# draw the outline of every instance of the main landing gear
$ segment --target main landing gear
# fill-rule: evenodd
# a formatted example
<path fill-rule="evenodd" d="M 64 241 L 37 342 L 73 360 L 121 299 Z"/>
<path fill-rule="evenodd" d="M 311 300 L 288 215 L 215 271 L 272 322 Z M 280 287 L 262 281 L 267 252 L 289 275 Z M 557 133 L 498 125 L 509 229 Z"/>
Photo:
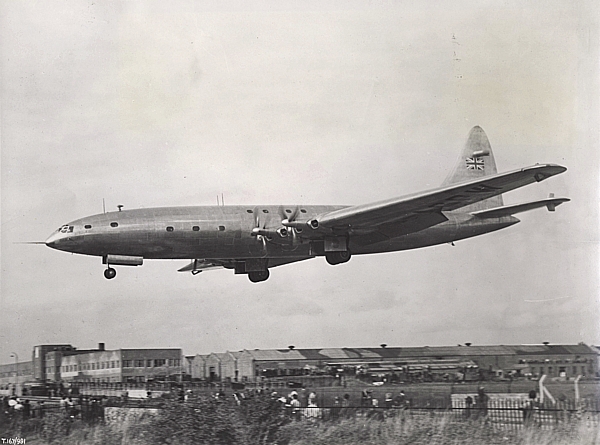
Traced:
<path fill-rule="evenodd" d="M 326 261 L 330 264 L 333 265 L 341 264 L 349 261 L 351 257 L 351 253 L 349 250 L 346 251 L 325 252 Z"/>
<path fill-rule="evenodd" d="M 106 279 L 112 279 L 116 277 L 116 270 L 113 268 L 109 267 L 104 271 L 104 275 Z"/>
<path fill-rule="evenodd" d="M 256 283 L 260 282 L 265 281 L 269 278 L 270 272 L 269 274 L 268 268 L 267 270 L 261 271 L 248 272 L 248 277 L 251 282 Z"/>

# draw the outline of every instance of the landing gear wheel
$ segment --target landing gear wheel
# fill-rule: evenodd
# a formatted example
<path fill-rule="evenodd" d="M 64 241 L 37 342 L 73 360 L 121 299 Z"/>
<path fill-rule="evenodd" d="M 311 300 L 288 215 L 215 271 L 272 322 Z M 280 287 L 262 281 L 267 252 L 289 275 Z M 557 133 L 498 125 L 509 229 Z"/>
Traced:
<path fill-rule="evenodd" d="M 116 274 L 116 270 L 113 268 L 109 267 L 104 271 L 104 275 L 106 279 L 111 279 L 115 278 Z"/>
<path fill-rule="evenodd" d="M 332 265 L 336 265 L 339 264 L 344 263 L 350 260 L 351 256 L 351 253 L 348 249 L 347 251 L 329 252 L 325 254 L 327 262 Z"/>
<path fill-rule="evenodd" d="M 249 280 L 254 283 L 265 281 L 268 279 L 270 274 L 268 270 L 264 270 L 266 271 L 261 271 L 249 272 L 248 275 Z"/>

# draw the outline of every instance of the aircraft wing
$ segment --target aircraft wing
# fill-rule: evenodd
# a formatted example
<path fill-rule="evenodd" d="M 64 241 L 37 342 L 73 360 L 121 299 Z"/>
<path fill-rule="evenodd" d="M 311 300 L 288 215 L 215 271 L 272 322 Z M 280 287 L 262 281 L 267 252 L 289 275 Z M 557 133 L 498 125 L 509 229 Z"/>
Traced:
<path fill-rule="evenodd" d="M 422 230 L 447 220 L 442 212 L 455 210 L 466 206 L 535 182 L 539 182 L 566 171 L 565 167 L 552 164 L 539 164 L 509 172 L 492 175 L 415 194 L 368 204 L 348 207 L 317 216 L 318 226 L 335 230 L 367 233 L 371 231 L 381 231 L 388 236 L 397 236 Z"/>
<path fill-rule="evenodd" d="M 211 259 L 194 259 L 187 265 L 178 270 L 178 272 L 191 272 L 195 275 L 203 271 L 223 268 L 227 268 L 231 269 L 235 267 L 235 260 Z M 283 257 L 285 258 L 268 258 L 268 265 L 269 268 L 300 261 L 312 258 L 313 257 L 299 257 L 289 258 Z"/>

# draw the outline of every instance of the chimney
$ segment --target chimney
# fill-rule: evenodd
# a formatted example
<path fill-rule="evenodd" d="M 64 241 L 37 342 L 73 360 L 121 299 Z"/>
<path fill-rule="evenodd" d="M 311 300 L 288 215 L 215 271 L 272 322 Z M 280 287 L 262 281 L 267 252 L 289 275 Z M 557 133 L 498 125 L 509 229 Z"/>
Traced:
<path fill-rule="evenodd" d="M 105 343 L 101 342 L 102 343 L 98 343 L 98 350 L 100 351 L 104 351 L 105 349 Z"/>

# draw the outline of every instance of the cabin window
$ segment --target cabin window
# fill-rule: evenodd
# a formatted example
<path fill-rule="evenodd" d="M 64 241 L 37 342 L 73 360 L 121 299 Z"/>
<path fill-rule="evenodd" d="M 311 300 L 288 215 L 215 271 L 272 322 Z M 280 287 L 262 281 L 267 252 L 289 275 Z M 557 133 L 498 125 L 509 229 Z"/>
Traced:
<path fill-rule="evenodd" d="M 111 222 L 110 224 L 111 228 L 112 226 L 113 228 L 118 227 L 118 223 L 116 222 Z"/>
<path fill-rule="evenodd" d="M 92 226 L 88 224 L 83 227 L 86 229 L 91 229 L 92 227 Z"/>
<path fill-rule="evenodd" d="M 166 229 L 167 232 L 172 232 L 174 231 L 174 227 L 172 226 L 167 226 Z"/>
<path fill-rule="evenodd" d="M 299 210 L 302 212 L 300 213 L 306 213 L 308 212 L 304 209 Z"/>
<path fill-rule="evenodd" d="M 198 231 L 200 230 L 199 226 L 193 226 L 192 229 L 194 231 Z"/>
<path fill-rule="evenodd" d="M 219 232 L 220 231 L 225 231 L 225 226 L 221 225 L 218 227 Z"/>
<path fill-rule="evenodd" d="M 248 211 L 246 212 L 252 214 L 253 212 L 253 210 L 249 209 L 245 210 Z"/>
<path fill-rule="evenodd" d="M 286 209 L 285 212 L 289 214 L 293 212 L 289 209 Z"/>
<path fill-rule="evenodd" d="M 262 212 L 264 213 L 268 213 L 270 212 L 266 209 L 263 209 Z"/>

